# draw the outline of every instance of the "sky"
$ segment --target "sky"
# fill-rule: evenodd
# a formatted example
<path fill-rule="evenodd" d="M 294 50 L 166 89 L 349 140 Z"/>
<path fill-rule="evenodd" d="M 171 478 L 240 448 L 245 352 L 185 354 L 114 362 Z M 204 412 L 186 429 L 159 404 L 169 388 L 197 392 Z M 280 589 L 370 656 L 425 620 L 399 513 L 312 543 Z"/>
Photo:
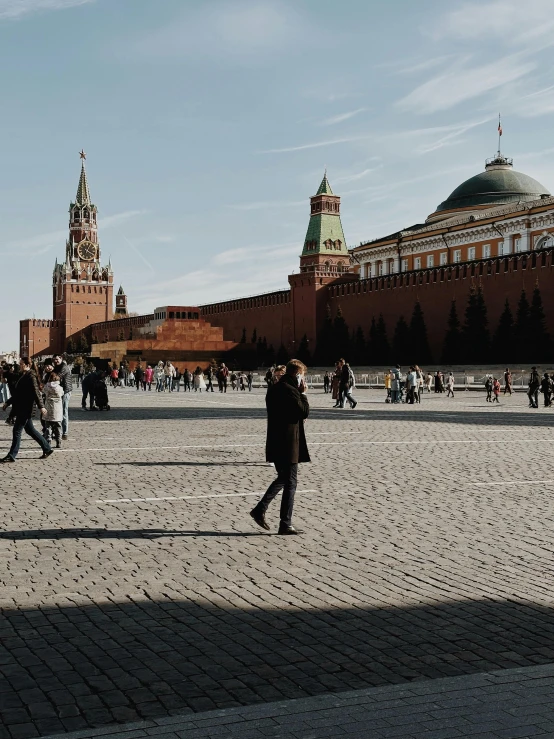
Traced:
<path fill-rule="evenodd" d="M 502 152 L 514 158 L 514 168 L 533 176 L 554 193 L 552 122 L 554 110 L 554 20 L 550 0 L 491 0 L 447 2 L 432 0 L 215 0 L 0 0 L 0 351 L 18 347 L 18 319 L 52 317 L 51 280 L 55 259 L 64 260 L 69 204 L 75 197 L 80 168 L 79 151 L 84 147 L 92 199 L 99 209 L 99 238 L 104 262 L 111 258 L 116 289 L 121 283 L 128 296 L 129 310 L 143 313 L 165 304 L 199 304 L 288 287 L 287 275 L 297 268 L 309 218 L 309 197 L 315 193 L 326 168 L 334 192 L 341 196 L 342 222 L 349 247 L 421 221 L 461 182 L 484 169 L 484 160 L 496 153 L 498 114 L 502 112 Z"/>

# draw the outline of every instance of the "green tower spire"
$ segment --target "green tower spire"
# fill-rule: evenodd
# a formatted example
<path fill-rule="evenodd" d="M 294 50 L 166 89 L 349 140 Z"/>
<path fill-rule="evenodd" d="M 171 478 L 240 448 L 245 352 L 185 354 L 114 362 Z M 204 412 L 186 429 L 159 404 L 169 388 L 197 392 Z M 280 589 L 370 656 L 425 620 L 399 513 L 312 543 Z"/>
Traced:
<path fill-rule="evenodd" d="M 334 264 L 344 268 L 349 265 L 349 256 L 340 217 L 340 197 L 334 194 L 331 188 L 326 171 L 315 196 L 311 196 L 311 214 L 303 248 L 301 262 L 305 267 L 321 263 L 325 265 L 327 256 L 340 259 L 331 259 L 330 264 Z M 326 259 L 322 260 L 310 261 L 307 257 L 314 257 L 320 255 Z"/>

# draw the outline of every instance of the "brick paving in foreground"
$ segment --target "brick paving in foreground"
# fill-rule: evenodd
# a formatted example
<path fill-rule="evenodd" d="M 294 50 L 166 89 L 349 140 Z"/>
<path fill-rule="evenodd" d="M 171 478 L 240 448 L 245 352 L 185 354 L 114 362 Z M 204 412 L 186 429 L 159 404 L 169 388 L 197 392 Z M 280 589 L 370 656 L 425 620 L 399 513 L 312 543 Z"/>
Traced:
<path fill-rule="evenodd" d="M 120 727 L 113 726 L 70 734 L 59 734 L 48 739 L 92 739 L 99 736 L 108 739 L 131 739 L 135 737 L 158 737 L 162 739 L 265 739 L 385 739 L 392 736 L 401 739 L 465 739 L 496 739 L 510 737 L 541 737 L 547 739 L 554 737 L 554 664 L 451 678 L 443 678 L 300 699 L 136 722 Z"/>
<path fill-rule="evenodd" d="M 111 391 L 111 413 L 81 413 L 74 395 L 69 442 L 47 462 L 38 461 L 38 449 L 26 440 L 18 463 L 0 468 L 0 739 L 20 739 L 176 716 L 205 716 L 208 710 L 267 710 L 282 701 L 338 699 L 336 694 L 372 695 L 371 689 L 409 691 L 449 678 L 478 680 L 481 674 L 554 663 L 553 574 L 554 536 L 553 409 L 529 410 L 521 394 L 491 408 L 481 394 L 461 393 L 452 401 L 431 394 L 420 407 L 386 406 L 379 391 L 360 391 L 357 410 L 336 411 L 322 392 L 311 393 L 313 410 L 307 428 L 313 463 L 301 468 L 295 523 L 306 532 L 300 537 L 280 537 L 257 530 L 247 513 L 274 475 L 263 459 L 265 416 L 262 393 L 164 394 Z M 551 682 L 531 684 L 552 704 Z M 7 449 L 11 429 L 1 425 L 0 442 Z M 429 739 L 448 735 L 427 726 Z M 545 716 L 529 704 L 525 715 Z M 278 507 L 269 512 L 276 531 Z M 382 735 L 393 736 L 394 728 L 383 726 Z M 533 736 L 512 731 L 498 736 Z"/>

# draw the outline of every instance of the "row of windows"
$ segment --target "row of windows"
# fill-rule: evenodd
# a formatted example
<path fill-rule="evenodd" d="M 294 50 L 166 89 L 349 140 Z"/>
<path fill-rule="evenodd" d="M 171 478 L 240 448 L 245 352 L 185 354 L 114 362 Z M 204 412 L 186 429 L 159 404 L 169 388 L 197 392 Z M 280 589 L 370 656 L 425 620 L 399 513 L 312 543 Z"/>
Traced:
<path fill-rule="evenodd" d="M 169 311 L 169 319 L 198 319 L 200 315 L 196 312 L 184 311 Z"/>
<path fill-rule="evenodd" d="M 94 212 L 90 213 L 88 209 L 85 208 L 81 212 L 78 208 L 73 211 L 72 218 L 74 222 L 78 221 L 82 219 L 87 220 L 92 219 L 92 223 L 96 223 L 96 213 Z"/>
<path fill-rule="evenodd" d="M 493 258 L 488 261 L 483 261 L 418 271 L 411 271 L 406 274 L 380 275 L 355 283 L 349 283 L 344 286 L 331 288 L 333 296 L 348 293 L 365 292 L 381 288 L 414 285 L 440 281 L 463 278 L 476 276 L 489 275 L 500 273 L 502 265 L 504 272 L 513 271 L 517 271 L 520 264 L 522 269 L 541 267 L 547 267 L 547 257 L 550 251 L 543 250 L 538 253 L 524 254 L 520 257 L 514 256 L 508 256 Z"/>
<path fill-rule="evenodd" d="M 71 285 L 71 292 L 79 293 L 80 292 L 84 293 L 88 292 L 90 294 L 91 292 L 98 293 L 96 292 L 103 293 L 103 292 L 107 293 L 107 287 L 99 287 L 93 286 L 95 287 L 88 286 L 88 291 L 87 290 L 87 286 L 83 285 L 82 286 L 76 285 Z"/>
<path fill-rule="evenodd" d="M 339 204 L 335 202 L 324 201 L 323 203 L 320 202 L 316 203 L 312 203 L 311 208 L 311 213 L 314 213 L 322 211 L 339 212 Z"/>

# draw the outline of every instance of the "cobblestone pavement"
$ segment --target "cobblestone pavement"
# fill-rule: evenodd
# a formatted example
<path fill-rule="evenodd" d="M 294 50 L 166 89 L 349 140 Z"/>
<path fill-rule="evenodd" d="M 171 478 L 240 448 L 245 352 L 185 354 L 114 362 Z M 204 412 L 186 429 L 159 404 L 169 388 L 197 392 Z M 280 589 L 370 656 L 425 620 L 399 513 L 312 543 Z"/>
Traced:
<path fill-rule="evenodd" d="M 111 390 L 112 412 L 83 413 L 74 394 L 69 442 L 47 462 L 38 461 L 38 448 L 26 440 L 18 464 L 1 467 L 0 530 L 0 739 L 18 739 L 136 721 L 394 685 L 414 691 L 420 681 L 554 663 L 553 576 L 553 409 L 528 410 L 522 394 L 492 408 L 479 393 L 459 393 L 454 400 L 427 394 L 421 407 L 385 406 L 380 391 L 360 391 L 357 409 L 336 411 L 322 392 L 311 393 L 313 410 L 307 428 L 313 463 L 301 467 L 295 522 L 305 533 L 300 537 L 277 537 L 277 505 L 270 512 L 272 535 L 255 528 L 247 513 L 274 475 L 263 461 L 264 393 L 167 394 Z M 0 441 L 6 449 L 11 429 L 1 425 Z"/>
<path fill-rule="evenodd" d="M 412 682 L 408 685 L 386 686 L 246 707 L 232 708 L 131 723 L 121 727 L 113 726 L 70 734 L 59 734 L 48 739 L 91 739 L 98 736 L 108 739 L 131 739 L 135 737 L 158 737 L 162 739 L 289 739 L 385 739 L 392 736 L 401 739 L 494 739 L 514 737 L 541 737 L 547 739 L 554 737 L 554 664 L 464 676 Z"/>

